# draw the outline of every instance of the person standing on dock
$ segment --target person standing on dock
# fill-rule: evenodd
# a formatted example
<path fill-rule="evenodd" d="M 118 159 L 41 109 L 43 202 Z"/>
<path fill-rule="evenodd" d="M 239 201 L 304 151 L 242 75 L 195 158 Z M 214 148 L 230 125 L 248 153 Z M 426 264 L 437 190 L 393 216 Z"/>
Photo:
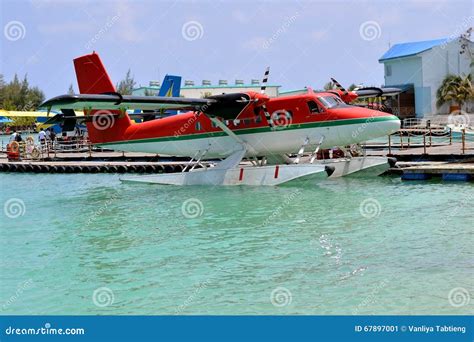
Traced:
<path fill-rule="evenodd" d="M 10 136 L 9 142 L 16 141 L 16 138 L 17 134 L 16 130 L 13 130 L 13 132 Z"/>
<path fill-rule="evenodd" d="M 21 135 L 21 131 L 17 132 L 17 133 L 14 140 L 17 142 L 21 142 L 23 140 Z"/>
<path fill-rule="evenodd" d="M 44 130 L 42 129 L 41 129 L 38 135 L 38 139 L 42 146 L 43 145 L 44 145 L 46 141 L 46 134 Z"/>
<path fill-rule="evenodd" d="M 49 136 L 52 143 L 54 142 L 56 138 L 56 133 L 55 135 L 54 129 L 50 128 L 49 129 L 50 133 Z"/>

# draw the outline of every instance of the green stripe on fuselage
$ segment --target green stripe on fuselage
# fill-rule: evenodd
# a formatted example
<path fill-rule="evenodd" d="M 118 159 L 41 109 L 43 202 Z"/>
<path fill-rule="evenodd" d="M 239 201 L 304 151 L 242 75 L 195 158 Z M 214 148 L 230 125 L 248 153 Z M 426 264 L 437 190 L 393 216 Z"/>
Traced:
<path fill-rule="evenodd" d="M 373 117 L 357 119 L 351 119 L 328 121 L 312 122 L 308 123 L 294 124 L 289 125 L 283 128 L 274 130 L 269 127 L 246 128 L 231 130 L 237 135 L 250 134 L 271 132 L 320 127 L 326 127 L 364 123 L 398 120 L 398 118 L 394 116 L 383 116 L 381 117 Z M 209 138 L 227 136 L 227 134 L 223 130 L 218 132 L 211 132 L 191 134 L 161 137 L 111 142 L 95 144 L 102 146 L 119 144 L 138 143 L 158 142 L 165 141 L 176 141 Z"/>

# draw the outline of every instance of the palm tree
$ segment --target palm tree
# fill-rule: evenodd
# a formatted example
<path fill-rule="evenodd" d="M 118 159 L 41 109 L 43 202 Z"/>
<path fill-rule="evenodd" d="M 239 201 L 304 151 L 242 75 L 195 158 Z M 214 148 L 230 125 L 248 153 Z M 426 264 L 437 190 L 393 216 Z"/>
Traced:
<path fill-rule="evenodd" d="M 437 96 L 437 102 L 436 104 L 439 109 L 443 104 L 451 102 L 458 104 L 461 109 L 464 104 L 469 100 L 474 99 L 474 90 L 470 74 L 466 76 L 449 75 L 444 79 L 440 87 L 438 88 L 436 98 Z"/>

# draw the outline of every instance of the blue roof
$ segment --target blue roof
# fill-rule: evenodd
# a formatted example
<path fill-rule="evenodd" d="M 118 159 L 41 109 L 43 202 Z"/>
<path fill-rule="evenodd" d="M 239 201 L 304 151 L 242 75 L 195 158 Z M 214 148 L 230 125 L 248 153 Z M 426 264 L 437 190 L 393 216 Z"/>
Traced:
<path fill-rule="evenodd" d="M 448 37 L 443 39 L 432 40 L 426 41 L 412 42 L 397 44 L 393 45 L 379 60 L 380 63 L 386 60 L 397 58 L 410 56 L 415 55 L 422 52 L 430 49 L 436 46 L 449 42 Z"/>

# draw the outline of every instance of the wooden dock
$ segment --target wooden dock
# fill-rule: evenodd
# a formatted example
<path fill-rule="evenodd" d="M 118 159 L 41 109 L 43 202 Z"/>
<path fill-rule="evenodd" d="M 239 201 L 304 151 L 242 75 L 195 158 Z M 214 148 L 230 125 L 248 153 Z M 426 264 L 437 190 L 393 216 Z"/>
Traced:
<path fill-rule="evenodd" d="M 90 161 L 71 162 L 63 161 L 41 161 L 37 162 L 23 161 L 16 161 L 14 162 L 4 162 L 0 163 L 0 172 L 38 173 L 165 173 L 182 172 L 186 167 L 191 168 L 195 163 L 170 161 L 171 162 L 126 162 L 128 161 L 118 162 Z M 200 168 L 208 164 L 206 163 L 198 163 L 194 168 Z"/>
<path fill-rule="evenodd" d="M 412 165 L 405 165 L 401 164 L 397 172 L 401 174 L 402 180 L 428 180 L 434 178 L 440 178 L 445 181 L 470 181 L 474 180 L 474 163 L 419 163 Z"/>

